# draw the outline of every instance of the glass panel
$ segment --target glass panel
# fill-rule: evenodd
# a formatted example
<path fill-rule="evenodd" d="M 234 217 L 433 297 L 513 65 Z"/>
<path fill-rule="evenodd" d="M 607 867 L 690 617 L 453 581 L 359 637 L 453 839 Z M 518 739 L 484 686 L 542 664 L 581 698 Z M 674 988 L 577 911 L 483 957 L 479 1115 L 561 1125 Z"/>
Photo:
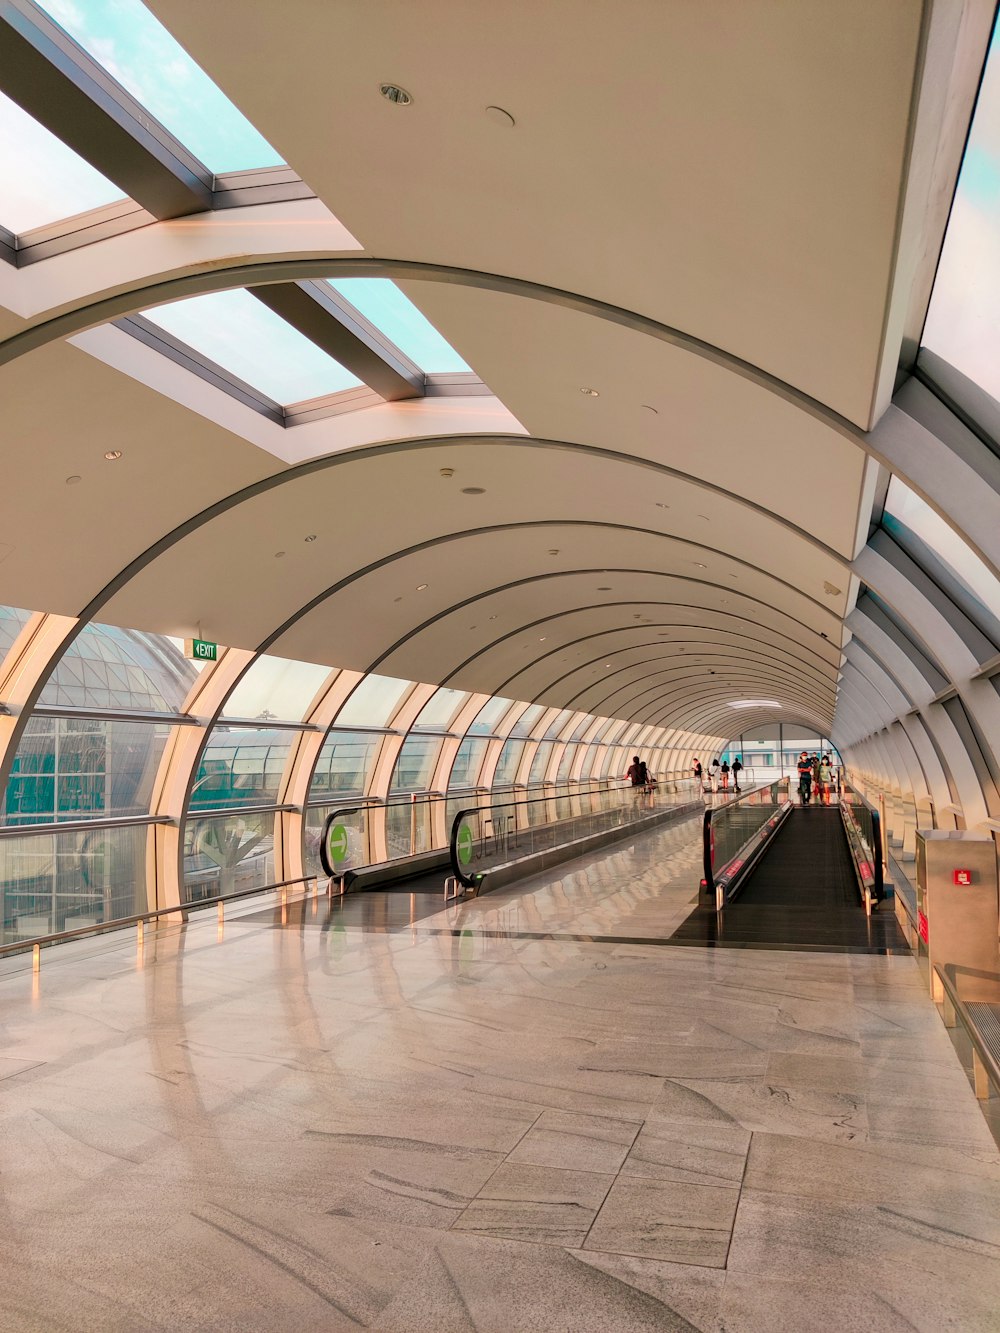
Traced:
<path fill-rule="evenodd" d="M 469 733 L 480 734 L 490 734 L 494 732 L 502 719 L 513 705 L 513 701 L 502 697 L 494 697 L 485 704 L 469 728 Z"/>
<path fill-rule="evenodd" d="M 528 782 L 533 783 L 543 781 L 547 767 L 554 745 L 553 741 L 541 741 L 537 748 L 529 769 Z"/>
<path fill-rule="evenodd" d="M 89 624 L 75 639 L 56 666 L 40 697 L 41 704 L 84 708 L 115 708 L 157 712 L 180 712 L 197 673 L 169 639 L 159 635 L 98 624 Z"/>
<path fill-rule="evenodd" d="M 1000 28 L 994 31 L 947 230 L 923 336 L 925 345 L 1000 402 L 1000 357 L 996 354 L 1000 339 L 1000 57 Z"/>
<path fill-rule="evenodd" d="M 230 894 L 253 888 L 264 887 L 275 882 L 273 848 L 275 815 L 272 811 L 257 814 L 187 819 L 184 833 L 184 902 L 195 902 L 204 898 Z"/>
<path fill-rule="evenodd" d="M 266 729 L 216 727 L 209 737 L 198 768 L 190 799 L 191 809 L 198 809 L 253 805 L 276 801 L 289 750 L 297 732 Z"/>
<path fill-rule="evenodd" d="M 403 744 L 394 769 L 389 791 L 411 791 L 428 789 L 437 755 L 443 742 L 440 737 L 408 737 Z"/>
<path fill-rule="evenodd" d="M 21 630 L 30 618 L 31 612 L 7 606 L 0 606 L 0 663 L 2 663 Z"/>
<path fill-rule="evenodd" d="M 467 737 L 460 746 L 448 781 L 449 789 L 477 785 L 481 767 L 489 742 L 484 739 L 472 739 Z"/>
<path fill-rule="evenodd" d="M 420 311 L 391 280 L 372 278 L 330 280 L 330 285 L 425 373 L 467 372 L 470 368 Z"/>
<path fill-rule="evenodd" d="M 493 780 L 493 787 L 511 785 L 515 780 L 520 760 L 527 742 L 523 740 L 510 738 L 504 744 Z"/>
<path fill-rule="evenodd" d="M 322 396 L 358 386 L 362 382 L 244 289 L 196 296 L 142 312 L 145 318 L 273 400 L 283 405 Z"/>
<path fill-rule="evenodd" d="M 917 562 L 922 564 L 918 553 L 910 549 L 898 530 L 898 523 L 919 538 L 944 566 L 966 596 L 955 597 L 956 602 L 992 637 L 1000 635 L 1000 622 L 996 619 L 1000 606 L 1000 582 L 960 536 L 918 496 L 897 477 L 893 476 L 888 487 L 883 524 Z M 933 578 L 936 571 L 927 569 Z"/>
<path fill-rule="evenodd" d="M 572 715 L 574 710 L 566 709 L 560 712 L 553 720 L 544 733 L 543 739 L 547 740 L 557 738 L 562 729 L 564 728 Z"/>
<path fill-rule="evenodd" d="M 235 688 L 224 706 L 224 716 L 265 720 L 302 721 L 317 693 L 332 673 L 330 667 L 264 655 L 256 660 Z"/>
<path fill-rule="evenodd" d="M 42 0 L 42 6 L 100 65 L 215 174 L 278 165 L 281 157 L 261 136 L 146 7 L 137 0 Z"/>
<path fill-rule="evenodd" d="M 310 789 L 310 800 L 323 797 L 326 793 L 364 794 L 383 740 L 378 734 L 356 733 L 338 730 L 328 734 L 320 753 Z"/>
<path fill-rule="evenodd" d="M 10 824 L 36 823 L 148 813 L 154 778 L 170 729 L 167 725 L 112 721 L 74 717 L 61 718 L 33 717 L 28 723 L 13 764 L 5 799 L 4 822 Z"/>
<path fill-rule="evenodd" d="M 527 736 L 545 710 L 542 704 L 531 704 L 514 726 L 510 734 L 513 737 L 522 737 Z"/>
<path fill-rule="evenodd" d="M 592 726 L 596 719 L 591 715 L 585 715 L 574 728 L 569 739 L 572 740 L 579 740 L 588 728 Z"/>
<path fill-rule="evenodd" d="M 0 213 L 0 224 L 15 233 L 26 232 L 111 203 L 124 198 L 121 189 L 103 176 L 6 96 L 0 93 L 0 176 L 4 189 Z"/>
<path fill-rule="evenodd" d="M 36 835 L 0 839 L 0 885 L 3 895 L 2 936 L 7 943 L 138 914 L 147 910 L 145 871 L 147 827 L 96 829 L 79 832 Z"/>
<path fill-rule="evenodd" d="M 421 711 L 413 725 L 412 730 L 447 729 L 454 717 L 470 696 L 467 691 L 441 688 L 434 694 Z"/>
<path fill-rule="evenodd" d="M 337 726 L 360 726 L 383 727 L 388 725 L 404 693 L 410 688 L 411 682 L 369 674 L 362 680 L 342 707 L 336 718 Z"/>
<path fill-rule="evenodd" d="M 578 751 L 578 744 L 574 743 L 567 743 L 559 764 L 556 776 L 557 782 L 564 782 L 569 780 L 572 767 Z"/>

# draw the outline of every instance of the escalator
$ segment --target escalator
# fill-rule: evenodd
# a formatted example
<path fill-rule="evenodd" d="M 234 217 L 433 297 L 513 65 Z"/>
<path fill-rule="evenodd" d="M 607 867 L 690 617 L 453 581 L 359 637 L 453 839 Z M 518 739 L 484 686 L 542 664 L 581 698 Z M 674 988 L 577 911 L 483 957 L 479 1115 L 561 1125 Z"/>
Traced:
<path fill-rule="evenodd" d="M 861 902 L 857 879 L 838 807 L 811 806 L 793 809 L 736 895 L 720 913 L 702 904 L 687 918 L 671 938 L 673 943 L 817 951 L 878 953 L 909 952 L 889 902 L 867 917 Z"/>

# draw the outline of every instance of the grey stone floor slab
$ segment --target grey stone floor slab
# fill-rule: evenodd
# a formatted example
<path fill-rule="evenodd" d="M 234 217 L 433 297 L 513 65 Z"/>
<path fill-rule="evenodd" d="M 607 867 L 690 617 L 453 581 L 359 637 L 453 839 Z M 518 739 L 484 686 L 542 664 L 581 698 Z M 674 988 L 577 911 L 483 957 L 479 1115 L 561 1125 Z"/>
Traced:
<path fill-rule="evenodd" d="M 214 921 L 151 934 L 140 958 L 131 935 L 48 951 L 40 977 L 9 967 L 0 974 L 0 1233 L 3 1333 L 347 1329 L 599 1333 L 673 1329 L 703 1333 L 904 1333 L 997 1333 L 1000 1304 L 1000 1156 L 912 959 L 679 947 L 657 945 L 689 911 L 698 875 L 698 822 L 568 865 L 556 877 L 449 908 L 396 935 L 277 928 L 233 914 L 219 941 Z M 614 935 L 619 944 L 518 937 L 556 931 Z"/>

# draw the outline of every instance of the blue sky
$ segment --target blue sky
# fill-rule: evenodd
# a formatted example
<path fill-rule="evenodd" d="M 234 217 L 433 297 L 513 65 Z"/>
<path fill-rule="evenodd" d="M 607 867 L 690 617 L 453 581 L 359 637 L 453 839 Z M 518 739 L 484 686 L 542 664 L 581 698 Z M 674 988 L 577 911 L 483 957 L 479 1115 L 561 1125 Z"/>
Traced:
<path fill-rule="evenodd" d="M 280 164 L 281 158 L 139 0 L 41 0 L 42 7 L 158 120 L 215 174 Z"/>
<path fill-rule="evenodd" d="M 417 308 L 390 279 L 353 278 L 330 281 L 330 285 L 388 337 L 408 357 L 425 373 L 443 373 L 470 370 L 466 363 Z"/>
<path fill-rule="evenodd" d="M 924 343 L 1000 402 L 1000 28 L 994 33 L 938 271 L 924 334 Z"/>

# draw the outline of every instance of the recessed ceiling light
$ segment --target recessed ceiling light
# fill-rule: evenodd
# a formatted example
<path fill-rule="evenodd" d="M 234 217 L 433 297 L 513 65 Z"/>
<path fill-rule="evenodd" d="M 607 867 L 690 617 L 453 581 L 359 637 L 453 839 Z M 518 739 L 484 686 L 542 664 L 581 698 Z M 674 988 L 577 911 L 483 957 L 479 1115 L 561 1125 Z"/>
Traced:
<path fill-rule="evenodd" d="M 743 700 L 729 701 L 728 706 L 732 708 L 760 707 L 765 708 L 779 708 L 783 706 L 777 701 L 765 699 L 741 699 Z"/>
<path fill-rule="evenodd" d="M 514 117 L 506 110 L 498 106 L 491 105 L 485 108 L 485 114 L 492 122 L 504 128 L 511 128 L 515 126 L 516 122 Z"/>
<path fill-rule="evenodd" d="M 498 617 L 494 614 L 495 615 L 491 615 L 487 618 L 491 621 L 495 621 Z"/>
<path fill-rule="evenodd" d="M 111 450 L 105 451 L 104 456 L 105 460 L 110 461 L 118 461 L 122 456 L 122 450 Z"/>
<path fill-rule="evenodd" d="M 691 562 L 696 567 L 702 569 L 706 569 L 707 565 L 703 563 L 699 562 Z"/>
<path fill-rule="evenodd" d="M 416 586 L 415 590 L 420 591 L 426 590 L 428 586 L 425 582 L 421 584 Z"/>
<path fill-rule="evenodd" d="M 655 502 L 657 507 L 664 509 L 669 509 L 670 505 L 664 502 Z"/>
<path fill-rule="evenodd" d="M 398 603 L 402 602 L 403 598 L 400 596 L 398 596 L 394 598 L 394 603 Z"/>
<path fill-rule="evenodd" d="M 543 642 L 546 641 L 547 636 L 540 636 L 539 638 L 539 642 Z"/>
<path fill-rule="evenodd" d="M 65 485 L 74 485 L 79 483 L 82 479 L 80 475 L 71 475 L 65 479 Z"/>
<path fill-rule="evenodd" d="M 468 495 L 480 495 L 485 493 L 485 488 L 474 486 L 462 488 L 462 493 Z"/>
<path fill-rule="evenodd" d="M 276 559 L 280 559 L 285 557 L 286 553 L 285 551 L 280 551 L 275 553 L 274 558 Z"/>
<path fill-rule="evenodd" d="M 610 591 L 613 589 L 609 586 L 605 585 L 602 585 L 597 588 L 598 591 Z"/>
<path fill-rule="evenodd" d="M 439 475 L 443 478 L 449 478 L 454 476 L 454 468 L 450 467 L 443 467 L 439 469 Z"/>
<path fill-rule="evenodd" d="M 380 84 L 380 93 L 386 100 L 396 105 L 403 106 L 411 105 L 413 100 L 411 95 L 407 91 L 401 87 L 391 83 L 385 82 Z"/>
<path fill-rule="evenodd" d="M 600 396 L 599 391 L 591 387 L 582 386 L 580 391 L 584 396 L 596 397 Z"/>
<path fill-rule="evenodd" d="M 605 666 L 606 669 L 610 669 L 611 667 L 611 663 L 606 663 Z"/>
<path fill-rule="evenodd" d="M 547 551 L 550 556 L 556 556 L 560 554 L 560 548 L 552 548 Z"/>
<path fill-rule="evenodd" d="M 311 543 L 317 541 L 317 534 L 313 533 L 305 536 L 304 541 L 307 543 Z"/>

